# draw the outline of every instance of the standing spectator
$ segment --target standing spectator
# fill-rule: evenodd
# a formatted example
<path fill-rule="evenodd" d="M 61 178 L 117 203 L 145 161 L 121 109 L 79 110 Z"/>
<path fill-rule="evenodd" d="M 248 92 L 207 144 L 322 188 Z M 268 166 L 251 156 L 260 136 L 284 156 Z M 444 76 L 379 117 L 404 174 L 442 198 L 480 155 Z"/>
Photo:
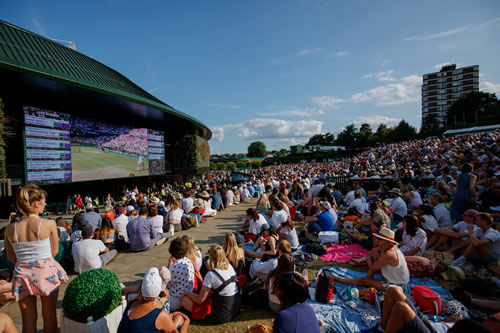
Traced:
<path fill-rule="evenodd" d="M 72 207 L 72 200 L 70 195 L 68 195 L 66 201 L 66 214 L 72 213 L 73 212 Z"/>
<path fill-rule="evenodd" d="M 470 207 L 473 202 L 477 201 L 478 197 L 475 187 L 476 175 L 471 174 L 473 169 L 471 164 L 465 163 L 462 167 L 462 173 L 458 176 L 457 181 L 457 188 L 453 200 L 451 208 L 451 217 L 456 220 L 461 220 L 463 216 L 464 211 L 471 207 Z"/>
<path fill-rule="evenodd" d="M 18 189 L 16 196 L 16 204 L 19 210 L 26 217 L 8 225 L 5 234 L 5 245 L 7 257 L 15 265 L 12 288 L 12 292 L 20 308 L 24 332 L 36 332 L 37 314 L 37 296 L 40 296 L 44 321 L 44 332 L 57 333 L 57 325 L 56 307 L 59 285 L 67 281 L 68 279 L 64 270 L 53 258 L 58 253 L 59 245 L 59 240 L 56 223 L 52 220 L 42 219 L 38 216 L 45 210 L 47 194 L 44 190 L 33 184 L 28 184 Z"/>
<path fill-rule="evenodd" d="M 82 227 L 82 240 L 74 244 L 72 248 L 72 255 L 75 263 L 74 270 L 78 273 L 82 273 L 89 270 L 103 267 L 113 260 L 118 252 L 114 249 L 110 251 L 101 240 L 96 240 L 92 239 L 93 235 L 93 230 L 91 225 L 87 224 Z"/>

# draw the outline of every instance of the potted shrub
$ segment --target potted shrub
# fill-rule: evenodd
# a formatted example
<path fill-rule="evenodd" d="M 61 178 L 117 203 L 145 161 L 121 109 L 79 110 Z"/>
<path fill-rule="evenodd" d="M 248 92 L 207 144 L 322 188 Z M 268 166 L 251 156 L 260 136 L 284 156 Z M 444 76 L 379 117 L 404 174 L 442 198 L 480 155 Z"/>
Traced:
<path fill-rule="evenodd" d="M 73 333 L 88 332 L 116 332 L 126 306 L 125 296 L 122 298 L 120 282 L 117 276 L 112 272 L 106 269 L 101 268 L 87 271 L 81 274 L 71 281 L 66 289 L 62 305 L 63 309 L 61 317 L 61 332 L 69 332 Z"/>

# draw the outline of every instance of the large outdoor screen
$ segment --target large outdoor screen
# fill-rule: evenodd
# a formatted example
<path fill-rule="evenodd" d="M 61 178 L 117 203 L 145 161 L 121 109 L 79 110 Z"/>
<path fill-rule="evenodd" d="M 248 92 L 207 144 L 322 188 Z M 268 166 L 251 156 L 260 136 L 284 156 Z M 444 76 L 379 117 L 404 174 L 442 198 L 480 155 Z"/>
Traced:
<path fill-rule="evenodd" d="M 24 106 L 25 120 L 25 150 L 27 181 L 42 184 L 142 176 L 165 174 L 164 132 L 160 131 L 116 124 L 71 115 L 64 113 Z"/>

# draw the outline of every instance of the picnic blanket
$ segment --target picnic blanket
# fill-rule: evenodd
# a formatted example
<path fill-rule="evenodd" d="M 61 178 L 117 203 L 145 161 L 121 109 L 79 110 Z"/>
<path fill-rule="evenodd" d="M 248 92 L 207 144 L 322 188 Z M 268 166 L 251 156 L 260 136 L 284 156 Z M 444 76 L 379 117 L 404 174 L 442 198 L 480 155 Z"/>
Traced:
<path fill-rule="evenodd" d="M 313 300 L 316 282 L 314 282 L 310 288 L 311 300 L 306 301 L 313 308 L 318 320 L 322 320 L 326 324 L 330 326 L 334 331 L 339 333 L 358 332 L 368 333 L 377 332 L 377 325 L 380 320 L 380 317 L 373 306 L 361 300 L 346 302 L 335 296 L 327 305 Z M 408 287 L 408 295 L 414 285 L 426 285 L 438 294 L 442 298 L 449 299 L 453 299 L 450 293 L 445 289 L 429 278 L 411 278 Z M 362 277 L 366 275 L 366 272 L 361 272 L 339 267 L 322 267 L 318 273 L 318 276 L 323 269 L 328 269 L 336 275 L 344 277 Z M 441 323 L 434 328 L 439 332 L 446 332 L 449 326 Z M 338 282 L 334 282 L 338 293 L 348 286 Z M 374 278 L 382 278 L 377 273 Z"/>
<path fill-rule="evenodd" d="M 358 244 L 354 244 L 350 245 L 334 245 L 326 250 L 327 254 L 323 255 L 320 259 L 323 261 L 330 261 L 342 263 L 347 263 L 350 259 L 355 258 L 363 257 L 369 253 L 369 251 Z"/>

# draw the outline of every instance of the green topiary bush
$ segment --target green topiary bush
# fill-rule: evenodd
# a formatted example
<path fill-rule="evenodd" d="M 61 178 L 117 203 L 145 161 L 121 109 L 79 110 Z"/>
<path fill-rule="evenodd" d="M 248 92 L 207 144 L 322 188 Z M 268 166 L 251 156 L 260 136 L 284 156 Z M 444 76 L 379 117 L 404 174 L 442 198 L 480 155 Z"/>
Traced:
<path fill-rule="evenodd" d="M 114 273 L 106 269 L 101 268 L 84 272 L 70 282 L 65 292 L 62 305 L 65 317 L 78 322 L 86 323 L 89 316 L 92 316 L 94 321 L 99 319 L 111 313 L 120 303 L 121 293 L 120 281 Z"/>

